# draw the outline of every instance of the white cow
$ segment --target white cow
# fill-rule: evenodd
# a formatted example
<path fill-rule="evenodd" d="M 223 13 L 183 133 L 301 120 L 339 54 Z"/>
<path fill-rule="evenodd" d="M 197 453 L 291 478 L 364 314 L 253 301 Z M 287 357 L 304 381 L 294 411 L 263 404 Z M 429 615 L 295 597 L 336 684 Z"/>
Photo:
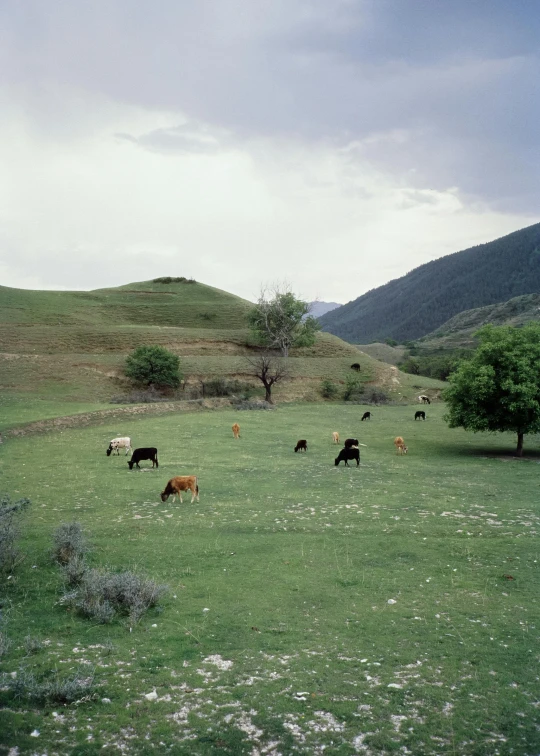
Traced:
<path fill-rule="evenodd" d="M 106 452 L 107 456 L 110 456 L 113 451 L 116 451 L 118 456 L 120 448 L 126 448 L 125 454 L 128 455 L 131 451 L 131 442 L 130 437 L 118 437 L 111 440 L 108 448 Z"/>
<path fill-rule="evenodd" d="M 425 404 L 425 403 L 429 404 L 431 403 L 429 397 L 425 395 L 421 395 L 417 398 L 420 402 Z"/>

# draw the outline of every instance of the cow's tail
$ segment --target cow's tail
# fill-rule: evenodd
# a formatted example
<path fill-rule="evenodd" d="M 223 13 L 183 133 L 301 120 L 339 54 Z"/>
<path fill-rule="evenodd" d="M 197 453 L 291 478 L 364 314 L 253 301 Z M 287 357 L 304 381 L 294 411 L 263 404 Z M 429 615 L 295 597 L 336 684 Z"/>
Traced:
<path fill-rule="evenodd" d="M 198 478 L 196 475 L 195 479 L 195 483 L 197 496 L 199 493 Z"/>

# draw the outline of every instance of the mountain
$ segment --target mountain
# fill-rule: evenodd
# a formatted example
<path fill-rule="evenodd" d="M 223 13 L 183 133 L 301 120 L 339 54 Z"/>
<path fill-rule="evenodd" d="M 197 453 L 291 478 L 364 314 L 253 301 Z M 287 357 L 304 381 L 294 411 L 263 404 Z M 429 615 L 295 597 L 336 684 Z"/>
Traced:
<path fill-rule="evenodd" d="M 318 318 L 331 311 L 337 308 L 343 306 L 339 303 L 333 302 L 314 301 L 309 304 L 311 308 L 310 313 L 313 317 Z"/>
<path fill-rule="evenodd" d="M 491 242 L 443 257 L 418 267 L 406 275 L 367 293 L 320 318 L 323 329 L 351 342 L 365 343 L 393 338 L 400 342 L 417 339 L 433 331 L 455 315 L 463 311 L 505 301 L 515 297 L 540 291 L 540 222 Z"/>

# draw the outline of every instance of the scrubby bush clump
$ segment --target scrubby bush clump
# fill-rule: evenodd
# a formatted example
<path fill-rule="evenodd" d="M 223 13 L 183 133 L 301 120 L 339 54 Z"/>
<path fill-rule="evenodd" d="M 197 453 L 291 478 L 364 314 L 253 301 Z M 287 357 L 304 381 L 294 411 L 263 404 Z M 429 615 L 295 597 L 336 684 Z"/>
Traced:
<path fill-rule="evenodd" d="M 347 374 L 345 378 L 345 385 L 343 397 L 344 401 L 353 401 L 362 399 L 364 392 L 364 383 L 355 375 Z"/>
<path fill-rule="evenodd" d="M 273 410 L 277 408 L 273 405 L 267 402 L 262 400 L 258 401 L 253 401 L 245 400 L 234 404 L 234 408 L 238 410 Z"/>
<path fill-rule="evenodd" d="M 63 678 L 58 675 L 48 679 L 37 679 L 33 673 L 23 667 L 19 669 L 15 678 L 7 674 L 3 674 L 0 678 L 0 683 L 3 689 L 11 693 L 15 699 L 30 701 L 36 703 L 54 703 L 69 704 L 82 699 L 87 700 L 94 695 L 96 686 L 93 669 L 85 667 L 78 670 L 72 675 Z"/>
<path fill-rule="evenodd" d="M 228 379 L 223 377 L 220 377 L 206 381 L 201 382 L 201 391 L 203 397 L 224 397 L 235 396 L 241 400 L 249 400 L 254 392 L 254 388 L 251 384 L 232 379 Z"/>
<path fill-rule="evenodd" d="M 20 557 L 20 552 L 16 545 L 16 541 L 20 533 L 20 529 L 17 523 L 17 518 L 30 504 L 29 498 L 22 498 L 12 503 L 9 494 L 2 494 L 0 497 L 0 574 L 11 571 Z"/>
<path fill-rule="evenodd" d="M 187 283 L 189 284 L 196 283 L 195 279 L 191 278 L 187 278 L 183 276 L 177 277 L 166 276 L 164 277 L 160 277 L 153 279 L 153 283 L 171 284 L 169 283 Z"/>
<path fill-rule="evenodd" d="M 158 584 L 152 580 L 138 576 L 130 571 L 117 573 L 96 569 L 87 569 L 76 588 L 64 594 L 60 602 L 84 615 L 101 623 L 110 623 L 118 615 L 128 616 L 131 624 L 136 624 L 148 609 L 155 606 L 166 591 L 168 586 Z"/>
<path fill-rule="evenodd" d="M 320 392 L 322 397 L 328 399 L 335 399 L 338 394 L 338 388 L 335 383 L 328 379 L 323 379 L 321 382 Z"/>
<path fill-rule="evenodd" d="M 86 538 L 79 523 L 75 522 L 73 523 L 63 523 L 56 529 L 53 535 L 54 546 L 53 549 L 53 559 L 60 565 L 65 566 L 74 561 L 77 562 L 83 561 L 90 548 Z"/>

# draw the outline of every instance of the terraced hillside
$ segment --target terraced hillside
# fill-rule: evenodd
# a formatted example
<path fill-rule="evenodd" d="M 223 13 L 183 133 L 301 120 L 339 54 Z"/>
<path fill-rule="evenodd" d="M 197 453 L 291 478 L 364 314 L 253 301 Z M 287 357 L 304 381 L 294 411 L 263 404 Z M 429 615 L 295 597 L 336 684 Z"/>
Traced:
<path fill-rule="evenodd" d="M 114 288 L 89 291 L 31 291 L 0 287 L 0 386 L 3 395 L 2 406 L 17 404 L 17 418 L 39 419 L 60 414 L 56 402 L 71 403 L 82 409 L 105 407 L 113 396 L 121 394 L 127 386 L 122 370 L 126 354 L 139 345 L 160 344 L 179 355 L 188 387 L 211 377 L 226 376 L 246 379 L 246 355 L 250 353 L 249 336 L 244 316 L 252 303 L 220 290 L 194 282 L 159 283 L 147 281 Z M 289 359 L 293 379 L 275 390 L 277 399 L 316 398 L 322 377 L 341 382 L 353 362 L 359 361 L 357 349 L 330 334 L 320 333 L 313 347 L 293 350 Z M 396 378 L 389 368 L 364 354 L 360 379 L 386 386 L 400 394 L 416 391 Z M 29 409 L 29 401 L 39 401 L 39 411 Z"/>

